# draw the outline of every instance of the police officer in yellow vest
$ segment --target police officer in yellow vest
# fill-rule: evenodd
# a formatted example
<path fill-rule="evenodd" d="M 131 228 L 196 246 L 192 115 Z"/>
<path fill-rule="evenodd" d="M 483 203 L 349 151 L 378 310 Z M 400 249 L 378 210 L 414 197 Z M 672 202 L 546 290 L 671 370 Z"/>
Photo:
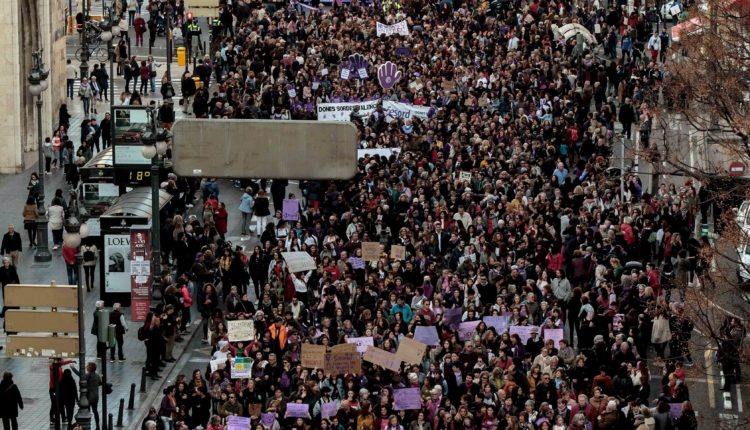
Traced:
<path fill-rule="evenodd" d="M 197 46 L 201 53 L 204 53 L 202 44 L 201 39 L 202 30 L 200 26 L 196 20 L 189 20 L 187 24 L 188 47 L 191 49 L 197 41 Z M 194 43 L 194 38 L 198 39 Z"/>

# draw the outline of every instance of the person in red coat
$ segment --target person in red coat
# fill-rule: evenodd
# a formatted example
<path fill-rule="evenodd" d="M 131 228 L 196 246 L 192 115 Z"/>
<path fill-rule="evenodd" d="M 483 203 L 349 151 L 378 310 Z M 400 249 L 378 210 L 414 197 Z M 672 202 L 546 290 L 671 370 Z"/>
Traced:
<path fill-rule="evenodd" d="M 66 265 L 68 280 L 68 285 L 77 285 L 78 275 L 78 269 L 76 264 L 76 260 L 77 248 L 66 245 L 68 244 L 63 244 L 62 251 L 62 256 L 64 261 Z"/>
<path fill-rule="evenodd" d="M 225 202 L 220 202 L 217 209 L 214 212 L 214 219 L 216 230 L 223 240 L 228 229 L 228 213 L 225 206 Z"/>
<path fill-rule="evenodd" d="M 135 32 L 136 38 L 136 46 L 143 46 L 143 37 L 147 29 L 147 25 L 145 19 L 141 15 L 137 15 L 135 19 L 133 24 Z"/>

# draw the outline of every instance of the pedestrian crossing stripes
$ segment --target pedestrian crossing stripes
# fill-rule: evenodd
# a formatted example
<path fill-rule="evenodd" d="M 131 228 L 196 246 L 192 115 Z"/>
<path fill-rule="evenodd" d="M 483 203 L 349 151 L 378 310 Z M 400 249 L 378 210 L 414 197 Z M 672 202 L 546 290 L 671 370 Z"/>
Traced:
<path fill-rule="evenodd" d="M 151 92 L 150 82 L 147 86 L 148 94 L 140 94 L 147 98 L 161 98 L 161 82 L 157 79 L 155 83 L 156 92 Z M 114 80 L 114 90 L 115 100 L 119 99 L 120 94 L 125 90 L 125 82 L 121 77 Z M 173 77 L 171 82 L 176 94 L 172 99 L 176 101 L 182 99 L 182 96 L 180 95 L 181 81 L 179 77 Z M 139 78 L 136 85 L 131 81 L 128 87 L 129 92 L 137 91 L 140 92 L 141 82 Z M 74 99 L 78 99 L 78 93 L 80 86 L 80 80 L 75 80 L 73 87 L 73 95 Z M 110 94 L 109 89 L 107 89 L 107 98 Z M 104 95 L 102 95 L 102 100 L 104 100 Z"/>

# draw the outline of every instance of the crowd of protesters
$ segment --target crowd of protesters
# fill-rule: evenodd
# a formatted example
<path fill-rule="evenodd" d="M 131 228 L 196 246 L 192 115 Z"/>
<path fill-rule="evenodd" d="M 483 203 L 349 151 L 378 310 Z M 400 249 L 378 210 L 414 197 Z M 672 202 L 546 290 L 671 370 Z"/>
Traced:
<path fill-rule="evenodd" d="M 155 380 L 198 308 L 213 363 L 178 378 L 143 421 L 142 429 L 224 429 L 229 416 L 251 417 L 251 429 L 546 429 L 696 429 L 684 368 L 692 365 L 689 344 L 693 323 L 682 313 L 685 291 L 710 264 L 701 252 L 708 242 L 693 235 L 700 200 L 693 184 L 645 190 L 636 174 L 623 181 L 607 175 L 614 139 L 638 135 L 646 146 L 661 79 L 662 44 L 651 14 L 604 2 L 439 1 L 403 0 L 320 4 L 233 2 L 212 22 L 210 50 L 183 78 L 181 104 L 186 113 L 205 118 L 270 119 L 315 119 L 317 104 L 382 100 L 432 107 L 430 117 L 392 120 L 381 106 L 367 116 L 355 110 L 349 118 L 359 129 L 360 147 L 393 150 L 359 159 L 357 176 L 349 181 L 302 181 L 298 219 L 289 223 L 280 217 L 287 182 L 239 181 L 245 191 L 240 202 L 223 202 L 214 179 L 197 184 L 171 176 L 166 187 L 174 196 L 162 236 L 162 250 L 170 268 L 163 274 L 164 299 L 138 333 L 146 345 L 148 372 Z M 428 348 L 421 363 L 389 370 L 363 360 L 360 374 L 334 374 L 301 365 L 302 343 L 333 346 L 354 337 L 371 337 L 375 347 L 394 353 L 405 336 L 413 339 L 416 326 L 436 326 L 440 342 Z M 444 321 L 446 310 L 461 309 L 461 323 L 504 314 L 510 325 L 537 326 L 526 341 L 480 322 L 469 339 L 459 338 L 455 325 Z M 316 262 L 317 270 L 290 273 L 281 253 L 305 250 Z M 245 342 L 228 342 L 227 321 L 254 320 L 256 338 Z M 395 62 L 404 77 L 392 89 L 382 90 L 375 77 L 378 64 Z M 370 78 L 345 79 L 338 71 L 351 54 L 363 54 Z M 421 409 L 395 410 L 394 389 L 417 387 L 421 394 Z M 597 42 L 581 46 L 582 38 L 561 39 L 555 28 L 577 22 L 589 29 Z M 375 36 L 376 22 L 392 24 L 406 20 L 410 36 Z M 230 367 L 236 357 L 248 357 L 253 364 L 250 379 L 232 379 Z M 226 242 L 228 216 L 242 217 L 242 244 Z M 381 254 L 377 261 L 363 261 L 362 243 L 380 242 Z M 193 37 L 179 2 L 172 10 L 187 39 Z M 306 418 L 286 416 L 290 402 L 308 405 Z M 544 330 L 564 328 L 563 341 L 545 340 Z M 323 417 L 322 404 L 336 403 L 335 415 Z M 394 244 L 406 248 L 403 260 L 391 257 Z M 739 331 L 737 321 L 727 323 L 728 339 Z"/>

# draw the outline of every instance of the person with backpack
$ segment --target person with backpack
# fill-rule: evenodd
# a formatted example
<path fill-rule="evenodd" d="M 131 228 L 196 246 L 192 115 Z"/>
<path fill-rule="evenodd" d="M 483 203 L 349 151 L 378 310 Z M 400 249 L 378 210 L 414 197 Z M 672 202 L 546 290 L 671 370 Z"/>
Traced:
<path fill-rule="evenodd" d="M 95 244 L 81 246 L 81 253 L 83 260 L 83 265 L 85 277 L 85 284 L 87 292 L 91 291 L 93 289 L 94 281 L 94 277 L 98 255 L 98 250 Z"/>

